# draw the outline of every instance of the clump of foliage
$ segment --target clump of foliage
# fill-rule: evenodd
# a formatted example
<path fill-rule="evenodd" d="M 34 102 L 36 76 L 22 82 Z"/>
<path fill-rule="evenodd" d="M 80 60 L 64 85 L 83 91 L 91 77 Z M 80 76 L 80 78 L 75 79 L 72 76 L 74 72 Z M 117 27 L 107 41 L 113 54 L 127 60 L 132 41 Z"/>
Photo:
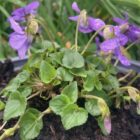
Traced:
<path fill-rule="evenodd" d="M 124 65 L 128 66 L 131 65 L 129 59 L 125 56 L 127 49 L 131 47 L 134 43 L 138 43 L 139 35 L 139 27 L 131 24 L 126 20 L 117 18 L 113 19 L 120 25 L 112 26 L 114 25 L 106 25 L 101 19 L 97 19 L 87 16 L 86 10 L 80 10 L 76 2 L 72 3 L 72 7 L 78 14 L 77 16 L 69 17 L 69 19 L 77 22 L 77 25 L 75 37 L 75 43 L 72 47 L 70 44 L 67 48 L 59 45 L 53 39 L 50 34 L 49 28 L 46 28 L 45 24 L 42 18 L 37 16 L 37 9 L 39 6 L 39 2 L 34 2 L 26 6 L 16 10 L 12 13 L 8 20 L 14 32 L 10 34 L 9 43 L 13 49 L 17 50 L 19 57 L 23 58 L 28 50 L 29 56 L 29 60 L 20 73 L 2 90 L 1 95 L 5 100 L 0 102 L 1 111 L 4 108 L 4 114 L 3 118 L 4 124 L 1 129 L 3 129 L 6 123 L 15 117 L 17 120 L 16 124 L 12 127 L 4 130 L 3 134 L 0 136 L 0 140 L 11 136 L 19 129 L 20 138 L 26 140 L 33 139 L 38 136 L 43 126 L 43 122 L 42 118 L 51 113 L 54 113 L 60 116 L 63 126 L 67 130 L 86 123 L 89 114 L 93 116 L 97 121 L 99 126 L 104 134 L 107 135 L 111 133 L 111 117 L 110 108 L 113 106 L 117 108 L 122 107 L 125 102 L 130 102 L 131 100 L 137 104 L 137 111 L 140 115 L 140 91 L 134 87 L 129 85 L 125 85 L 121 82 L 131 74 L 129 73 L 122 78 L 117 78 L 117 71 L 116 66 L 119 60 Z M 41 111 L 35 108 L 30 107 L 30 103 L 34 97 L 39 97 L 45 100 L 49 103 L 45 110 Z M 78 37 L 79 31 L 85 33 L 94 33 L 88 43 L 84 46 L 78 46 Z M 50 41 L 44 39 L 45 37 L 42 33 L 42 29 L 45 29 L 50 39 Z M 95 37 L 98 48 L 97 50 L 93 49 L 92 42 Z M 117 59 L 114 66 L 111 61 L 113 55 L 115 55 Z M 128 44 L 131 44 L 126 48 L 122 47 Z M 34 44 L 34 48 L 30 48 L 32 44 Z"/>

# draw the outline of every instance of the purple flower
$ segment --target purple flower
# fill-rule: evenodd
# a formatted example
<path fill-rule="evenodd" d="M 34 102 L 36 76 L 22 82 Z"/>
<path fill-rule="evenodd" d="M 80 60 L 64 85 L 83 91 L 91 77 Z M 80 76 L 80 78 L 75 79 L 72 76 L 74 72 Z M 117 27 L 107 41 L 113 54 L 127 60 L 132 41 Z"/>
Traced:
<path fill-rule="evenodd" d="M 25 27 L 20 27 L 20 25 L 11 17 L 10 16 L 9 21 L 11 25 L 11 27 L 14 31 L 14 32 L 10 34 L 9 41 L 10 46 L 14 49 L 17 50 L 18 54 L 20 58 L 24 58 L 25 55 L 28 49 L 31 45 L 32 40 L 33 38 L 32 36 L 27 34 L 26 29 Z"/>
<path fill-rule="evenodd" d="M 37 13 L 37 9 L 39 6 L 39 2 L 37 1 L 35 1 L 31 3 L 24 7 L 16 9 L 17 10 L 13 11 L 11 15 L 15 21 L 25 21 L 28 16 L 31 15 L 35 15 Z"/>
<path fill-rule="evenodd" d="M 130 24 L 128 21 L 128 17 L 127 17 L 124 19 L 122 19 L 117 17 L 112 19 L 114 20 L 114 21 L 120 25 L 127 24 L 128 24 L 128 28 L 125 33 L 125 34 L 128 38 L 130 42 L 134 42 L 140 40 L 140 27 L 137 26 L 133 24 Z"/>
<path fill-rule="evenodd" d="M 87 16 L 87 14 L 86 10 L 83 10 L 81 11 L 78 6 L 76 2 L 73 2 L 72 5 L 72 9 L 80 15 L 74 16 L 69 17 L 70 20 L 78 22 L 79 20 L 79 31 L 84 33 L 88 33 L 99 30 L 101 27 L 105 26 L 105 24 L 101 19 L 97 19 L 90 17 Z"/>
<path fill-rule="evenodd" d="M 111 33 L 107 36 L 104 35 L 106 34 L 103 34 L 105 39 L 105 41 L 100 44 L 100 46 L 101 50 L 108 53 L 111 52 L 115 54 L 115 55 L 118 59 L 123 65 L 129 66 L 130 64 L 129 60 L 125 57 L 122 51 L 122 47 L 127 44 L 128 40 L 127 36 L 121 33 L 120 27 L 118 26 L 113 26 L 109 27 L 109 30 L 107 30 Z M 112 38 L 111 36 L 112 34 Z"/>

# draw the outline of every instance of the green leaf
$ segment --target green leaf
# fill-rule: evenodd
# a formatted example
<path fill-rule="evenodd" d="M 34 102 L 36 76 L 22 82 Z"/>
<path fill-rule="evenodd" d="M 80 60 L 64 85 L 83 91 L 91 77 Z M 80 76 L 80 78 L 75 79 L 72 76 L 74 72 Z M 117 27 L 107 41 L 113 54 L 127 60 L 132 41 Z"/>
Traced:
<path fill-rule="evenodd" d="M 87 77 L 84 79 L 84 83 L 83 84 L 84 90 L 89 92 L 93 90 L 94 88 L 94 82 L 93 84 L 94 80 L 93 78 L 94 72 L 93 71 L 89 71 Z"/>
<path fill-rule="evenodd" d="M 61 94 L 65 95 L 69 98 L 72 103 L 75 103 L 77 101 L 78 97 L 78 91 L 77 82 L 73 82 L 71 83 L 62 90 Z"/>
<path fill-rule="evenodd" d="M 20 124 L 20 135 L 21 139 L 25 139 L 30 140 L 28 139 L 33 139 L 39 135 L 40 131 L 41 130 L 43 126 L 43 122 L 41 117 L 40 116 L 41 112 L 33 108 L 29 108 L 25 113 L 22 118 Z"/>
<path fill-rule="evenodd" d="M 74 68 L 80 68 L 84 66 L 84 58 L 81 56 L 83 55 L 81 55 L 77 52 L 70 50 L 69 51 L 65 51 L 64 56 L 62 60 L 63 65 L 67 68 L 71 69 Z"/>
<path fill-rule="evenodd" d="M 21 95 L 25 97 L 28 97 L 32 92 L 32 88 L 27 86 L 23 87 L 21 87 L 18 89 Z"/>
<path fill-rule="evenodd" d="M 61 65 L 62 63 L 63 56 L 63 52 L 57 52 L 50 55 L 50 56 L 52 60 L 53 61 L 54 61 L 59 64 Z"/>
<path fill-rule="evenodd" d="M 43 47 L 44 49 L 47 49 L 47 51 L 51 52 L 54 51 L 55 48 L 57 49 L 57 48 L 60 48 L 60 45 L 58 43 L 55 42 L 53 42 L 53 44 L 52 43 L 51 41 L 45 40 L 42 42 L 42 46 L 41 47 Z M 53 45 L 55 45 L 53 46 Z M 55 48 L 54 47 L 55 46 Z"/>
<path fill-rule="evenodd" d="M 98 75 L 96 74 L 94 75 L 93 76 L 93 83 L 97 90 L 102 90 L 102 84 L 100 80 Z"/>
<path fill-rule="evenodd" d="M 110 84 L 111 84 L 112 88 L 116 89 L 119 88 L 119 82 L 117 78 L 115 76 L 109 75 L 108 79 Z"/>
<path fill-rule="evenodd" d="M 30 76 L 29 72 L 25 70 L 21 72 L 15 77 L 17 78 L 14 78 L 20 82 L 18 83 L 22 83 L 26 81 Z"/>
<path fill-rule="evenodd" d="M 19 81 L 15 79 L 11 80 L 9 84 L 8 83 L 7 87 L 2 90 L 2 94 L 3 92 L 4 94 L 8 92 L 16 92 L 20 85 Z"/>
<path fill-rule="evenodd" d="M 17 90 L 20 86 L 20 84 L 24 83 L 29 77 L 30 75 L 28 71 L 24 70 L 25 71 L 20 72 L 15 78 L 11 80 L 7 87 L 4 89 L 3 89 L 1 93 L 4 93 L 5 95 L 9 93 L 10 92 L 16 92 Z"/>
<path fill-rule="evenodd" d="M 73 104 L 71 105 L 70 105 L 64 109 L 66 110 L 63 111 L 63 115 L 61 115 L 61 120 L 63 125 L 66 130 L 71 129 L 73 127 L 78 126 L 84 124 L 87 120 L 88 116 L 88 112 L 84 109 L 80 107 L 76 106 L 78 105 Z"/>
<path fill-rule="evenodd" d="M 57 74 L 58 78 L 64 81 L 72 81 L 73 79 L 73 75 L 71 73 L 70 74 L 68 70 L 62 67 L 61 67 L 57 69 Z"/>
<path fill-rule="evenodd" d="M 4 109 L 5 107 L 4 101 L 3 103 L 0 99 L 0 111 Z"/>
<path fill-rule="evenodd" d="M 67 105 L 69 105 L 71 103 L 69 98 L 65 95 L 62 94 L 60 95 L 55 96 L 51 101 L 50 99 L 49 106 L 53 111 L 55 113 L 58 115 L 61 115 L 65 107 L 67 107 Z"/>
<path fill-rule="evenodd" d="M 76 68 L 78 69 L 75 68 L 73 69 L 70 70 L 70 71 L 73 75 L 83 77 L 85 78 L 87 75 L 87 73 L 85 69 L 83 68 Z"/>
<path fill-rule="evenodd" d="M 41 59 L 41 55 L 39 54 L 33 54 L 28 61 L 29 68 L 30 67 L 39 68 Z"/>
<path fill-rule="evenodd" d="M 10 16 L 7 10 L 6 11 L 6 7 L 5 9 L 4 7 L 0 5 L 0 9 L 1 13 L 2 13 L 8 18 Z"/>
<path fill-rule="evenodd" d="M 13 118 L 23 115 L 26 108 L 27 103 L 26 98 L 19 93 L 20 92 L 14 92 L 16 93 L 11 93 L 10 97 L 9 98 L 5 107 L 4 114 L 4 120 L 6 121 L 12 118 Z"/>
<path fill-rule="evenodd" d="M 102 112 L 101 112 L 97 102 L 97 100 L 93 99 L 91 100 L 89 100 L 85 102 L 85 107 L 88 112 L 92 115 L 94 116 L 98 116 L 101 115 Z"/>
<path fill-rule="evenodd" d="M 54 67 L 50 64 L 47 62 L 43 60 L 41 63 L 40 68 L 40 77 L 42 81 L 43 82 L 47 84 L 51 82 L 56 76 L 56 71 Z"/>

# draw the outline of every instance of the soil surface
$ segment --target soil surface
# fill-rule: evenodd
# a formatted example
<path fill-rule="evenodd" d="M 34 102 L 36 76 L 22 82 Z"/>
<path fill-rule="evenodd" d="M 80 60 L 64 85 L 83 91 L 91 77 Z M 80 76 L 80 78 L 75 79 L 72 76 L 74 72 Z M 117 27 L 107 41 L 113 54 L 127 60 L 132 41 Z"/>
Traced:
<path fill-rule="evenodd" d="M 135 108 L 135 104 L 131 104 L 133 105 L 128 105 L 124 108 L 119 110 L 116 109 L 112 109 L 112 131 L 110 135 L 108 136 L 103 136 L 97 124 L 97 123 L 93 117 L 89 115 L 88 121 L 82 126 L 79 126 L 67 131 L 65 131 L 63 127 L 59 116 L 58 116 L 51 114 L 43 118 L 44 124 L 44 126 L 39 136 L 34 140 L 140 140 L 140 116 L 136 115 Z M 13 76 L 14 75 L 13 70 L 13 66 L 11 62 L 7 60 L 5 64 L 0 63 L 0 89 L 2 89 Z M 48 106 L 47 102 L 39 98 L 34 98 L 33 104 L 32 102 L 31 105 L 41 110 L 42 111 Z M 20 140 L 20 139 L 17 132 L 13 137 L 6 139 L 9 140 Z"/>
<path fill-rule="evenodd" d="M 4 63 L 0 62 L 0 92 L 1 90 L 1 89 L 5 87 L 11 78 L 15 75 L 14 70 L 14 66 L 10 60 L 6 60 Z"/>
<path fill-rule="evenodd" d="M 128 105 L 126 108 L 128 109 L 122 109 L 118 110 L 113 109 L 112 113 L 111 111 L 112 117 L 112 131 L 110 135 L 108 136 L 103 136 L 99 127 L 97 123 L 93 117 L 89 115 L 88 121 L 82 126 L 80 126 L 70 129 L 72 130 L 65 131 L 62 125 L 60 117 L 52 114 L 49 115 L 44 117 L 43 119 L 44 123 L 44 126 L 39 136 L 34 140 L 140 140 L 140 116 L 138 116 L 135 112 L 135 106 L 134 104 L 130 106 Z M 18 133 L 12 138 L 6 139 L 9 140 L 20 140 Z M 39 100 L 37 98 L 33 101 L 40 101 L 42 103 L 41 99 Z M 44 102 L 44 106 L 48 104 Z M 36 107 L 38 108 L 39 103 Z"/>

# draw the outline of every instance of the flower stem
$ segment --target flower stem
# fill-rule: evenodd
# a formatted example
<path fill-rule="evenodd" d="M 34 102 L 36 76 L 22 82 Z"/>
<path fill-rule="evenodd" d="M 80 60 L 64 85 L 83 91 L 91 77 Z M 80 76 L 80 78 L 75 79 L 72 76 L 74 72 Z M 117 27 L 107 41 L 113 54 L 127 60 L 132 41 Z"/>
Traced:
<path fill-rule="evenodd" d="M 128 46 L 125 50 L 127 51 L 128 50 L 134 45 L 137 43 L 137 40 L 135 41 Z"/>
<path fill-rule="evenodd" d="M 55 46 L 53 37 L 50 32 L 48 28 L 45 27 L 47 27 L 46 23 L 45 25 L 42 19 L 39 20 L 37 20 L 39 24 L 43 27 L 47 34 L 50 40 L 55 51 L 56 51 L 56 47 Z"/>
<path fill-rule="evenodd" d="M 28 100 L 40 94 L 42 91 L 39 91 L 35 93 L 28 97 L 27 100 Z"/>
<path fill-rule="evenodd" d="M 102 98 L 92 95 L 81 95 L 79 96 L 83 98 L 92 99 L 101 100 Z"/>
<path fill-rule="evenodd" d="M 75 48 L 77 52 L 78 50 L 78 35 L 79 31 L 78 30 L 80 23 L 80 17 L 79 15 L 76 28 L 75 37 Z"/>
<path fill-rule="evenodd" d="M 119 61 L 118 59 L 117 59 L 114 64 L 114 67 L 116 67 Z"/>
<path fill-rule="evenodd" d="M 132 74 L 133 70 L 130 70 L 126 75 L 118 79 L 119 82 L 124 80 L 129 76 Z"/>
<path fill-rule="evenodd" d="M 92 43 L 93 39 L 97 36 L 100 31 L 101 31 L 106 27 L 110 26 L 111 25 L 106 25 L 102 27 L 93 34 L 87 44 L 84 48 L 82 52 L 81 51 L 82 56 L 86 51 L 91 43 Z"/>
<path fill-rule="evenodd" d="M 43 111 L 39 117 L 40 120 L 44 115 L 46 115 L 52 113 L 52 110 L 48 107 L 47 109 Z"/>
<path fill-rule="evenodd" d="M 14 135 L 15 132 L 18 128 L 19 130 L 19 125 L 21 118 L 20 118 L 16 124 L 15 123 L 14 127 L 10 128 L 5 130 L 3 134 L 0 136 L 0 140 L 3 140 L 13 135 Z"/>
<path fill-rule="evenodd" d="M 7 122 L 8 121 L 4 122 L 2 126 L 0 127 L 0 131 L 4 128 L 7 123 Z"/>
<path fill-rule="evenodd" d="M 139 77 L 140 79 L 140 74 L 136 75 L 128 84 L 128 86 L 132 85 Z"/>
<path fill-rule="evenodd" d="M 123 86 L 125 87 L 121 87 L 117 89 L 112 90 L 108 95 L 111 96 L 117 91 L 120 90 L 129 90 L 127 89 L 131 88 L 131 86 Z"/>

